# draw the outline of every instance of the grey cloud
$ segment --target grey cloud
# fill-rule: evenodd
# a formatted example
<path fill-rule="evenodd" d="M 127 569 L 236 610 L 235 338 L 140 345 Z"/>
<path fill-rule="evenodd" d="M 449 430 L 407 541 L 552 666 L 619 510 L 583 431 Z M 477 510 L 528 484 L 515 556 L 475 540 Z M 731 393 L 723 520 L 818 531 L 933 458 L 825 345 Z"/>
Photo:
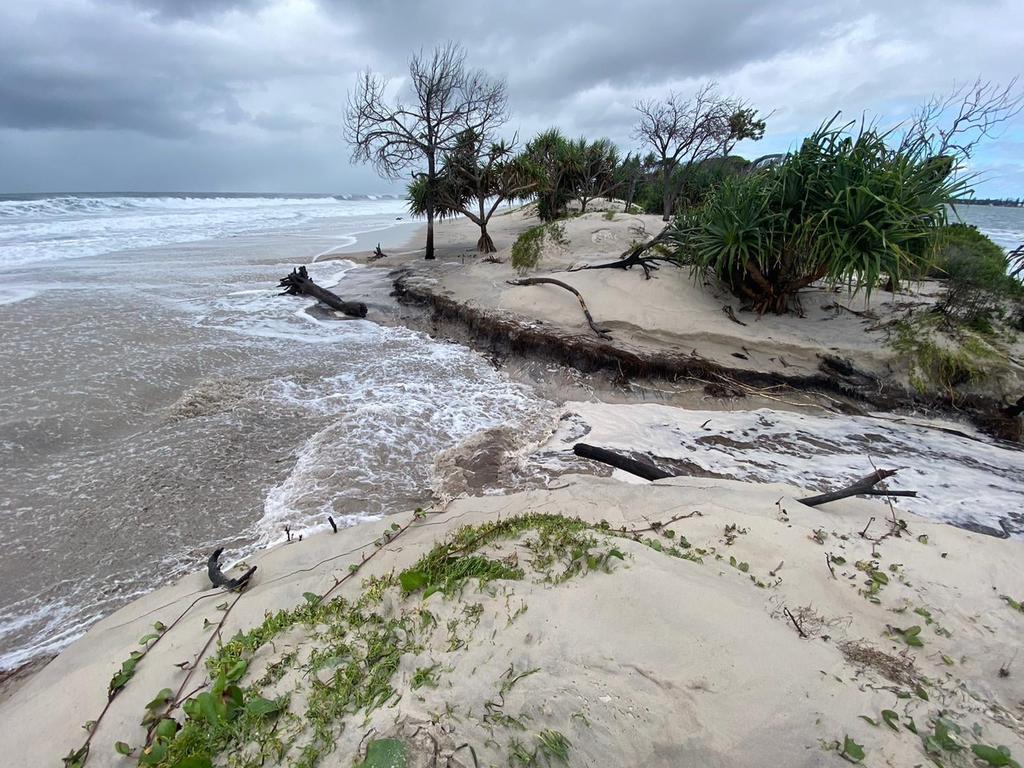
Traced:
<path fill-rule="evenodd" d="M 786 148 L 836 109 L 901 115 L 932 92 L 979 73 L 1006 81 L 1017 66 L 1014 43 L 1024 16 L 1019 0 L 946 0 L 939 15 L 927 0 L 842 0 L 814 5 L 801 0 L 660 0 L 568 2 L 533 0 L 498 3 L 463 0 L 434 3 L 382 0 L 13 0 L 0 6 L 0 128 L 21 136 L 22 146 L 88 147 L 99 156 L 112 149 L 138 153 L 129 160 L 154 175 L 143 187 L 156 188 L 189 173 L 206 180 L 211 166 L 236 179 L 228 188 L 256 183 L 255 168 L 284 189 L 309 189 L 305 180 L 328 183 L 307 160 L 313 152 L 330 153 L 329 168 L 348 155 L 339 132 L 345 93 L 363 66 L 401 78 L 411 52 L 452 38 L 465 44 L 471 64 L 508 78 L 513 119 L 507 129 L 524 137 L 555 123 L 570 133 L 608 136 L 629 150 L 635 99 L 717 78 L 725 91 L 747 99 L 764 111 L 777 110 L 758 153 Z M 144 152 L 169 152 L 177 141 L 175 167 L 151 163 Z M 10 141 L 0 144 L 0 168 L 15 168 Z M 343 176 L 368 184 L 365 169 L 345 169 Z M 1022 140 L 1024 124 L 1018 122 L 1005 141 Z M 5 173 L 2 183 L 16 189 L 19 177 Z M 98 170 L 95 185 L 106 184 Z"/>

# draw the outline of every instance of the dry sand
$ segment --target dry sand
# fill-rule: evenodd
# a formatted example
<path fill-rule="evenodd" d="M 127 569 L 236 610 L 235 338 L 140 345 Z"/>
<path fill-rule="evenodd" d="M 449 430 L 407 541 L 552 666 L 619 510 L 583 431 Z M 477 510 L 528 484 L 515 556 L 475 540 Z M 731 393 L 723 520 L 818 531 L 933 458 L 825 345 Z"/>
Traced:
<path fill-rule="evenodd" d="M 900 514 L 907 528 L 876 543 L 859 535 L 879 507 L 853 499 L 813 510 L 793 501 L 795 488 L 686 478 L 643 484 L 573 475 L 549 490 L 460 500 L 411 524 L 335 594 L 354 600 L 368 577 L 397 574 L 458 527 L 530 513 L 563 515 L 643 532 L 632 538 L 592 532 L 591 554 L 621 551 L 621 558 L 558 582 L 575 553 L 560 552 L 552 565 L 539 564 L 532 532 L 486 545 L 482 554 L 524 567 L 523 579 L 468 583 L 454 595 L 404 596 L 397 585 L 387 587 L 370 610 L 385 619 L 407 617 L 416 641 L 397 631 L 393 642 L 409 646 L 389 682 L 397 694 L 375 711 L 341 715 L 329 725 L 333 746 L 320 765 L 351 766 L 366 734 L 398 736 L 424 748 L 428 766 L 435 741 L 441 758 L 454 753 L 453 765 L 474 765 L 465 743 L 473 746 L 480 765 L 506 765 L 517 744 L 533 751 L 546 731 L 565 735 L 572 766 L 816 766 L 842 763 L 835 744 L 849 737 L 865 748 L 867 766 L 902 766 L 926 764 L 925 742 L 939 715 L 963 729 L 958 744 L 1006 745 L 1017 759 L 1024 756 L 1024 674 L 1017 659 L 1024 617 L 999 595 L 1024 596 L 1021 542 L 996 540 Z M 107 681 L 157 619 L 168 624 L 208 587 L 204 574 L 196 574 L 134 603 L 101 622 L 0 705 L 0 749 L 7 765 L 52 765 L 85 738 L 80 725 L 103 710 Z M 225 639 L 260 624 L 265 614 L 303 604 L 303 592 L 322 593 L 364 557 L 396 518 L 278 547 L 251 561 L 260 569 L 222 628 Z M 129 765 L 112 750 L 114 741 L 141 744 L 145 733 L 139 722 L 147 702 L 163 687 L 178 688 L 185 674 L 173 665 L 190 659 L 209 637 L 223 593 L 195 605 L 143 661 L 96 731 L 90 766 Z M 240 684 L 253 687 L 273 663 L 285 660 L 283 677 L 260 688 L 265 696 L 288 695 L 292 716 L 281 716 L 278 735 L 293 747 L 264 765 L 292 765 L 313 733 L 304 708 L 318 685 L 335 686 L 334 668 L 316 663 L 317 651 L 333 644 L 331 625 L 299 626 L 267 639 L 254 655 Z M 895 630 L 919 626 L 922 647 L 909 647 Z M 422 668 L 434 668 L 434 684 L 413 688 L 413 676 Z M 880 538 L 890 527 L 876 518 L 867 535 Z M 698 513 L 657 530 L 641 530 L 689 513 Z M 883 709 L 899 714 L 892 729 L 881 720 Z M 677 551 L 700 562 L 668 553 L 685 538 L 688 547 Z M 972 763 L 949 752 L 946 765 Z M 359 641 L 346 636 L 358 658 Z"/>
<path fill-rule="evenodd" d="M 381 266 L 402 266 L 410 271 L 400 279 L 411 295 L 444 300 L 475 314 L 473 323 L 495 318 L 521 328 L 541 331 L 549 341 L 565 341 L 576 347 L 608 347 L 643 360 L 671 359 L 699 368 L 702 362 L 740 373 L 768 375 L 790 380 L 821 378 L 823 356 L 833 356 L 849 361 L 871 380 L 839 381 L 870 391 L 889 389 L 913 399 L 910 359 L 887 343 L 893 330 L 892 323 L 923 304 L 933 304 L 944 289 L 938 281 L 922 281 L 895 295 L 877 290 L 870 296 L 819 287 L 801 292 L 804 317 L 742 313 L 739 302 L 721 287 L 695 278 L 691 271 L 663 264 L 649 281 L 640 268 L 569 271 L 584 264 L 594 265 L 616 259 L 633 244 L 652 237 L 664 227 L 659 217 L 595 211 L 561 221 L 566 243 L 545 242 L 540 263 L 529 275 L 556 277 L 581 291 L 597 324 L 611 333 L 612 341 L 607 345 L 589 329 L 574 295 L 556 286 L 511 286 L 506 282 L 519 276 L 510 264 L 510 249 L 518 234 L 539 222 L 526 207 L 497 214 L 488 228 L 499 251 L 486 260 L 472 250 L 479 230 L 468 220 L 443 221 L 437 225 L 438 262 L 423 262 L 417 250 L 377 262 Z M 981 384 L 964 383 L 959 389 L 961 395 L 974 393 L 1003 402 L 1015 400 L 1024 387 L 1024 341 L 1008 339 L 985 364 L 989 377 Z M 731 307 L 736 323 L 725 310 Z"/>

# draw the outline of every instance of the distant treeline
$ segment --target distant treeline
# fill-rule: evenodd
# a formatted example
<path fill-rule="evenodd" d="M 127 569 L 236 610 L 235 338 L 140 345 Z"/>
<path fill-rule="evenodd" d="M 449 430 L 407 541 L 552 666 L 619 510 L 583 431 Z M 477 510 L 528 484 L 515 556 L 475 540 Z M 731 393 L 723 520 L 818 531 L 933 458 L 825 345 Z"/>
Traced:
<path fill-rule="evenodd" d="M 966 205 L 981 205 L 1011 207 L 1024 207 L 1024 199 L 1020 198 L 1014 199 L 1007 198 L 1003 199 L 991 198 L 963 198 L 956 203 Z"/>

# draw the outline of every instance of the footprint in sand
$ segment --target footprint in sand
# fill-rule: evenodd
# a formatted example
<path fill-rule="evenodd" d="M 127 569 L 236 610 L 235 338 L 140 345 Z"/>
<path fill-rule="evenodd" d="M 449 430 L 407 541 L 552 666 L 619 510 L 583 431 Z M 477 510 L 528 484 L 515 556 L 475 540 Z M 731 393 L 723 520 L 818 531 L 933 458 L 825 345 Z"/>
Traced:
<path fill-rule="evenodd" d="M 591 237 L 593 243 L 599 245 L 616 241 L 617 237 L 610 229 L 604 228 L 594 232 Z"/>

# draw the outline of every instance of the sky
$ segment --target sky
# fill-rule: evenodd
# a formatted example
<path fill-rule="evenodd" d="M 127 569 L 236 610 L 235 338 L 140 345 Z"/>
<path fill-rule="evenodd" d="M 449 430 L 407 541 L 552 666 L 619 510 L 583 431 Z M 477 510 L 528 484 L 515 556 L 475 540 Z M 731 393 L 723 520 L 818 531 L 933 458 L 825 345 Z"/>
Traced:
<path fill-rule="evenodd" d="M 231 191 L 348 193 L 399 192 L 403 186 L 379 179 L 370 167 L 353 165 L 341 129 L 346 98 L 359 71 L 368 67 L 391 78 L 394 89 L 401 89 L 411 53 L 452 39 L 465 45 L 470 65 L 507 79 L 512 118 L 505 130 L 524 138 L 555 124 L 567 134 L 612 138 L 624 152 L 639 147 L 632 137 L 636 100 L 692 91 L 708 81 L 770 115 L 764 140 L 736 148 L 747 157 L 785 151 L 839 109 L 852 120 L 866 114 L 894 124 L 929 97 L 979 77 L 1005 83 L 1024 69 L 1024 2 L 1020 0 L 716 0 L 633 0 L 626 2 L 552 0 L 407 2 L 395 0 L 5 0 L 0 6 L 0 192 L 91 191 Z M 971 167 L 979 196 L 1024 196 L 1024 115 L 976 154 Z"/>

